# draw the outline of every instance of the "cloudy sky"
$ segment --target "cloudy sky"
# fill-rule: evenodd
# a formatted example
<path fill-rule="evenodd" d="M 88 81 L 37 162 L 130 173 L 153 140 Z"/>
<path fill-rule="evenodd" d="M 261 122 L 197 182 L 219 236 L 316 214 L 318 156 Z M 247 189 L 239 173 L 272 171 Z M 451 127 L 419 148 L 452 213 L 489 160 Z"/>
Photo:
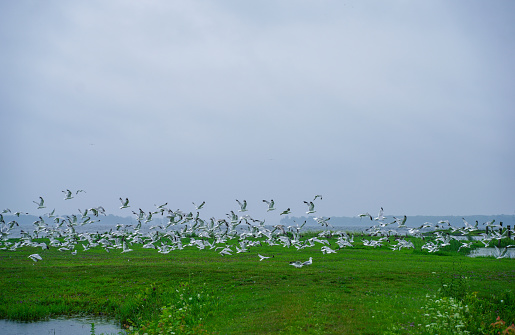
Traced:
<path fill-rule="evenodd" d="M 267 215 L 263 199 L 274 199 L 279 210 L 290 207 L 293 215 L 303 215 L 307 208 L 303 202 L 321 193 L 323 200 L 317 199 L 318 214 L 326 216 L 353 216 L 366 211 L 374 214 L 383 206 L 386 214 L 431 215 L 515 214 L 515 37 L 515 1 L 401 1 L 276 1 L 172 1 L 160 0 L 36 1 L 0 1 L 0 207 L 39 213 L 33 201 L 43 196 L 48 207 L 64 212 L 101 204 L 111 214 L 130 213 L 119 209 L 121 197 L 128 197 L 133 209 L 150 210 L 166 201 L 171 209 L 194 210 L 192 203 L 206 202 L 204 215 L 220 217 L 239 207 L 234 199 L 247 200 L 251 215 L 262 218 Z M 85 189 L 74 199 L 64 202 L 64 189 Z"/>

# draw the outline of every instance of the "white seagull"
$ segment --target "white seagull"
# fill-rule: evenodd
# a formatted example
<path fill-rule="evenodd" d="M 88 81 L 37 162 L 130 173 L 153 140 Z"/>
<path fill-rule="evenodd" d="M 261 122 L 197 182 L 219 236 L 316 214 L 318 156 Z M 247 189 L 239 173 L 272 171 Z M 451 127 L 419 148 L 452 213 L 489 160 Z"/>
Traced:
<path fill-rule="evenodd" d="M 263 202 L 267 203 L 268 207 L 267 211 L 270 211 L 275 210 L 274 205 L 274 201 L 272 198 L 271 201 L 263 200 Z"/>
<path fill-rule="evenodd" d="M 383 208 L 382 206 L 379 212 L 377 217 L 373 219 L 377 221 L 381 221 L 387 218 L 383 216 Z"/>
<path fill-rule="evenodd" d="M 296 262 L 290 262 L 289 264 L 297 268 L 299 268 L 303 267 L 303 263 L 299 261 L 294 261 Z"/>
<path fill-rule="evenodd" d="M 247 211 L 247 204 L 246 199 L 245 201 L 244 199 L 242 204 L 237 198 L 236 200 L 240 206 L 240 210 L 238 211 L 243 212 Z"/>
<path fill-rule="evenodd" d="M 129 249 L 127 246 L 126 242 L 124 241 L 123 240 L 122 249 L 122 253 L 130 252 L 134 250 L 133 249 Z"/>
<path fill-rule="evenodd" d="M 51 218 L 55 217 L 55 208 L 49 213 L 47 213 L 47 215 L 50 219 Z"/>
<path fill-rule="evenodd" d="M 406 227 L 405 225 L 407 220 L 407 216 L 405 214 L 404 217 L 401 219 L 394 217 L 395 222 L 399 225 L 398 226 L 397 228 L 401 228 Z"/>
<path fill-rule="evenodd" d="M 317 223 L 323 226 L 329 226 L 331 225 L 327 222 L 331 219 L 329 218 L 325 218 L 321 217 L 321 218 L 316 217 L 314 218 L 313 218 Z"/>
<path fill-rule="evenodd" d="M 301 264 L 305 265 L 304 266 L 308 265 L 312 265 L 312 261 L 313 261 L 312 257 L 310 257 L 309 260 L 308 260 Z"/>
<path fill-rule="evenodd" d="M 471 248 L 471 247 L 473 243 L 472 241 L 470 242 L 462 242 L 462 245 L 458 248 L 457 252 L 459 252 L 461 248 Z"/>
<path fill-rule="evenodd" d="M 297 261 L 293 262 L 290 262 L 289 264 L 297 268 L 300 268 L 304 266 L 311 265 L 312 263 L 312 257 L 310 257 L 309 260 L 308 260 L 304 262 Z"/>
<path fill-rule="evenodd" d="M 205 204 L 205 201 L 204 201 L 199 205 L 198 206 L 193 202 L 192 202 L 196 209 L 197 210 L 198 210 L 202 209 Z"/>
<path fill-rule="evenodd" d="M 308 206 L 308 212 L 307 210 L 306 214 L 309 214 L 317 212 L 314 210 L 314 206 L 315 206 L 313 202 L 311 200 L 310 202 L 304 201 Z"/>
<path fill-rule="evenodd" d="M 287 209 L 280 213 L 280 215 L 286 215 L 290 213 L 291 213 L 291 211 L 289 207 L 288 209 Z"/>
<path fill-rule="evenodd" d="M 65 197 L 64 200 L 68 200 L 74 198 L 71 190 L 67 189 L 67 190 L 61 192 L 65 193 Z"/>
<path fill-rule="evenodd" d="M 365 213 L 364 213 L 357 215 L 361 218 L 360 219 L 364 217 L 368 217 L 370 220 L 374 220 L 373 219 L 372 215 L 367 212 Z"/>
<path fill-rule="evenodd" d="M 38 205 L 38 209 L 47 208 L 44 205 L 44 200 L 41 196 L 39 197 L 40 199 L 39 203 L 35 201 L 32 201 Z"/>
<path fill-rule="evenodd" d="M 508 248 L 506 247 L 500 249 L 496 246 L 493 247 L 495 247 L 494 256 L 497 259 L 508 258 L 509 256 L 507 252 L 508 250 Z"/>
<path fill-rule="evenodd" d="M 322 253 L 325 254 L 336 253 L 336 251 L 327 246 L 323 246 L 321 249 Z"/>
<path fill-rule="evenodd" d="M 42 260 L 42 257 L 38 254 L 32 254 L 27 257 L 29 258 L 35 262 Z"/>
<path fill-rule="evenodd" d="M 258 255 L 260 259 L 260 261 L 264 260 L 265 259 L 269 259 L 270 258 L 274 256 L 269 257 L 271 256 L 264 256 L 260 254 L 258 254 Z"/>
<path fill-rule="evenodd" d="M 122 205 L 120 208 L 121 209 L 130 207 L 129 204 L 129 200 L 127 197 L 124 201 L 120 196 L 120 200 Z"/>

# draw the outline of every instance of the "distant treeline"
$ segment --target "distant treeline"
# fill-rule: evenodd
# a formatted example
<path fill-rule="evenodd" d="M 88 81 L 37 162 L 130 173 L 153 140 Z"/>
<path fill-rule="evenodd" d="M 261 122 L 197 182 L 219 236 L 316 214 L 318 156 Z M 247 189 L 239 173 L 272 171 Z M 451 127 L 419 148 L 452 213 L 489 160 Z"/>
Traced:
<path fill-rule="evenodd" d="M 502 222 L 504 227 L 508 225 L 515 228 L 515 215 L 473 215 L 471 216 L 407 216 L 406 226 L 411 227 L 416 227 L 428 222 L 435 224 L 442 220 L 448 220 L 452 226 L 463 226 L 463 218 L 471 224 L 475 224 L 476 221 L 479 221 L 478 228 L 482 227 L 483 223 L 495 220 L 495 224 Z M 359 226 L 368 227 L 377 224 L 378 222 L 365 217 L 330 217 L 328 223 L 335 227 L 338 226 Z M 318 224 L 314 219 L 315 216 L 304 217 L 294 217 L 286 216 L 281 219 L 281 224 L 288 225 L 300 225 L 307 221 L 306 225 L 315 226 Z M 385 216 L 388 218 L 384 222 L 394 222 L 394 216 L 398 218 L 403 218 L 404 215 Z"/>
<path fill-rule="evenodd" d="M 137 223 L 134 217 L 125 217 L 117 216 L 110 214 L 106 216 L 102 215 L 95 217 L 90 217 L 95 220 L 100 220 L 99 224 L 100 223 L 107 225 L 111 225 L 115 226 L 118 224 L 132 224 Z M 35 221 L 39 220 L 39 216 L 32 215 L 28 214 L 24 215 L 20 215 L 19 217 L 12 215 L 7 215 L 3 215 L 5 223 L 12 221 L 16 221 L 21 225 L 33 224 Z M 43 220 L 50 226 L 55 226 L 54 218 L 42 215 Z M 60 219 L 64 218 L 66 219 L 68 215 L 58 215 Z M 155 221 L 161 223 L 160 219 Z M 79 217 L 79 223 L 81 220 L 79 215 Z"/>

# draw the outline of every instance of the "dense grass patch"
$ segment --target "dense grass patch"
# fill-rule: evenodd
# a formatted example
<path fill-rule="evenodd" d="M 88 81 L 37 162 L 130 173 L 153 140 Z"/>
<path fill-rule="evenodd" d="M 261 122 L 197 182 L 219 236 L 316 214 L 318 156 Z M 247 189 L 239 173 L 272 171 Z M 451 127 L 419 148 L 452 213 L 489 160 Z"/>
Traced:
<path fill-rule="evenodd" d="M 14 252 L 0 251 L 0 318 L 19 320 L 34 320 L 61 315 L 104 315 L 113 318 L 133 333 L 166 333 L 172 330 L 177 333 L 260 334 L 274 333 L 291 334 L 404 334 L 443 333 L 450 320 L 440 322 L 438 312 L 458 314 L 462 326 L 453 329 L 476 334 L 491 334 L 500 324 L 492 326 L 498 317 L 506 324 L 502 332 L 515 321 L 514 310 L 515 264 L 512 259 L 470 258 L 452 246 L 432 254 L 418 248 L 394 251 L 387 247 L 373 248 L 362 246 L 356 236 L 356 246 L 325 255 L 317 247 L 300 250 L 278 246 L 261 246 L 233 256 L 221 256 L 217 251 L 192 247 L 173 251 L 165 255 L 133 245 L 132 252 L 113 251 L 108 253 L 100 247 L 73 255 L 52 249 L 46 250 L 25 247 Z M 313 256 L 313 264 L 299 269 L 290 266 L 289 261 L 306 260 Z M 37 251 L 44 259 L 35 263 L 27 257 Z M 258 253 L 275 256 L 260 262 Z M 414 245 L 423 243 L 413 238 Z"/>

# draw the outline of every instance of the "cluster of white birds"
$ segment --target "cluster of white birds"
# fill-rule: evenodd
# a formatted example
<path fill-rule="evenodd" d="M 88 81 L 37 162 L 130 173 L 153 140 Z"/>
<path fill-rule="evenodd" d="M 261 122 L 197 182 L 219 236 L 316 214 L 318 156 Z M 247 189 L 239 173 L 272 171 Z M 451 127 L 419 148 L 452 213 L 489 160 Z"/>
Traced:
<path fill-rule="evenodd" d="M 0 215 L 0 250 L 13 251 L 23 247 L 40 248 L 44 250 L 52 248 L 75 255 L 82 248 L 83 253 L 93 248 L 100 247 L 109 252 L 117 250 L 123 253 L 132 252 L 131 246 L 137 244 L 146 249 L 152 249 L 161 254 L 167 254 L 172 251 L 187 248 L 208 249 L 217 251 L 220 255 L 225 256 L 247 252 L 252 248 L 264 245 L 280 245 L 288 248 L 293 247 L 298 250 L 320 246 L 321 254 L 331 254 L 345 248 L 359 246 L 375 248 L 388 245 L 391 250 L 414 249 L 414 243 L 405 237 L 412 236 L 423 238 L 426 242 L 421 248 L 433 253 L 450 244 L 452 239 L 458 239 L 457 235 L 468 236 L 479 229 L 477 220 L 472 226 L 463 218 L 463 227 L 455 228 L 447 221 L 440 221 L 436 224 L 427 223 L 415 228 L 406 227 L 407 217 L 387 219 L 382 207 L 375 218 L 367 212 L 358 216 L 376 223 L 366 230 L 368 238 L 362 237 L 359 244 L 353 240 L 355 236 L 341 230 L 335 231 L 328 229 L 330 218 L 312 217 L 320 227 L 326 228 L 315 237 L 303 238 L 302 229 L 306 223 L 287 226 L 281 224 L 265 225 L 265 220 L 254 219 L 247 214 L 247 201 L 236 200 L 239 206 L 239 216 L 233 209 L 222 219 L 211 218 L 206 220 L 199 216 L 206 202 L 197 205 L 193 203 L 196 213 L 169 209 L 167 203 L 157 206 L 148 212 L 141 209 L 132 212 L 138 224 L 134 225 L 118 224 L 107 232 L 99 233 L 77 232 L 76 227 L 102 221 L 101 216 L 107 214 L 102 206 L 79 210 L 79 214 L 56 216 L 55 209 L 40 216 L 33 224 L 33 232 L 21 231 L 21 238 L 17 241 L 8 239 L 12 230 L 20 226 L 16 220 L 5 223 L 3 214 L 10 214 L 18 217 L 29 213 L 14 212 L 6 208 Z M 492 221 L 482 224 L 490 229 L 479 235 L 482 243 L 487 246 L 506 237 L 507 229 L 502 229 Z M 310 201 L 303 201 L 307 206 L 306 214 L 316 214 L 315 203 L 322 195 L 317 195 Z M 313 257 L 306 261 L 295 261 L 288 263 L 296 268 L 313 264 Z M 511 244 L 503 248 L 497 248 L 496 258 L 507 258 L 507 248 L 515 246 Z M 84 190 L 73 191 L 66 189 L 64 200 L 70 200 Z M 129 199 L 120 197 L 120 208 L 130 210 L 131 206 Z M 276 210 L 274 199 L 262 201 L 267 205 L 266 212 Z M 465 240 L 458 250 L 473 247 L 473 241 Z M 34 201 L 38 209 L 46 208 L 44 199 L 40 196 L 39 201 Z M 151 225 L 157 215 L 162 217 L 166 223 Z M 36 253 L 28 257 L 35 262 L 42 260 L 42 256 Z M 258 254 L 259 262 L 274 257 Z M 147 233 L 142 232 L 142 224 L 150 225 Z M 290 213 L 290 207 L 278 214 L 282 215 Z M 432 232 L 431 236 L 425 235 L 428 231 Z"/>

